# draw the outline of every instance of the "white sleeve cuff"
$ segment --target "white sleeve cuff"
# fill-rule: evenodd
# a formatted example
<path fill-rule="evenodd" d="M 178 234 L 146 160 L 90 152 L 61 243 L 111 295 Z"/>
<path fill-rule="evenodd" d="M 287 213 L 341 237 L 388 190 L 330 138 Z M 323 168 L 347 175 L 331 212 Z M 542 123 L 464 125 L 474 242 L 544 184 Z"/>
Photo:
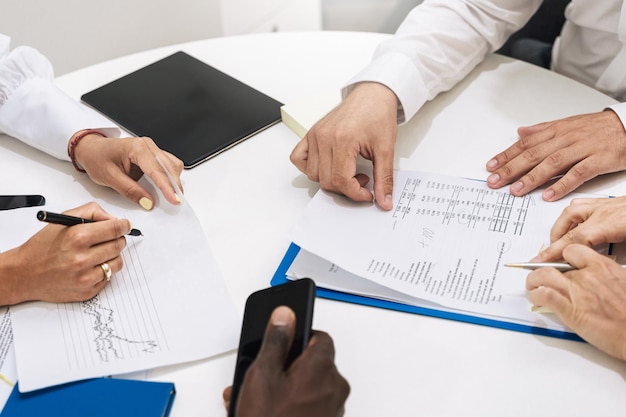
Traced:
<path fill-rule="evenodd" d="M 626 131 L 626 103 L 620 103 L 609 106 L 607 107 L 612 110 L 617 115 L 625 129 Z"/>
<path fill-rule="evenodd" d="M 388 53 L 375 59 L 365 68 L 353 77 L 349 82 L 342 90 L 342 95 L 345 97 L 358 82 L 377 82 L 384 85 L 390 89 L 395 93 L 399 100 L 398 115 L 398 124 L 404 123 L 410 120 L 429 98 L 427 89 L 422 81 L 422 77 L 411 60 L 406 55 L 399 53 Z"/>
<path fill-rule="evenodd" d="M 0 109 L 0 131 L 16 138 L 29 145 L 60 159 L 69 160 L 67 153 L 67 145 L 71 136 L 79 130 L 88 129 L 99 129 L 109 136 L 114 137 L 120 135 L 120 130 L 110 121 L 93 110 L 74 100 L 64 93 L 50 81 L 40 78 L 33 78 L 26 81 L 15 90 Z"/>

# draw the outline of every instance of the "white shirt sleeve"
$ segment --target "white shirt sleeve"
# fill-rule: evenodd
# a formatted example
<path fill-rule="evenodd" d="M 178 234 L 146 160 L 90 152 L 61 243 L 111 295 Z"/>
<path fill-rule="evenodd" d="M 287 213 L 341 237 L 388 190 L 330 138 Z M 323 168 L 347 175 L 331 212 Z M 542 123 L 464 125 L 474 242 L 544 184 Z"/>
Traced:
<path fill-rule="evenodd" d="M 93 110 L 72 99 L 53 84 L 54 74 L 51 63 L 35 49 L 28 47 L 19 47 L 9 51 L 10 38 L 0 33 L 0 132 L 14 137 L 31 146 L 60 159 L 68 160 L 67 145 L 71 136 L 79 130 L 88 129 L 99 129 L 111 137 L 118 137 L 121 132 L 113 123 Z"/>
<path fill-rule="evenodd" d="M 609 106 L 608 108 L 615 112 L 625 129 L 626 129 L 626 103 L 620 103 Z"/>
<path fill-rule="evenodd" d="M 426 0 L 410 12 L 393 37 L 379 45 L 370 64 L 351 79 L 342 92 L 344 98 L 356 83 L 367 81 L 379 82 L 392 90 L 399 99 L 398 123 L 406 122 L 428 101 L 441 92 L 449 90 L 461 80 L 490 53 L 500 48 L 512 33 L 521 28 L 532 16 L 543 0 Z"/>

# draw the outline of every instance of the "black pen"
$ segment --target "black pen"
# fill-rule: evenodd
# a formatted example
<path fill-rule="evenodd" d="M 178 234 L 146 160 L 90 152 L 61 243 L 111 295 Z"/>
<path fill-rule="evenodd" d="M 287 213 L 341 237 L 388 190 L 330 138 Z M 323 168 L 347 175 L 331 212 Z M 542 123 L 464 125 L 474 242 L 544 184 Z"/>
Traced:
<path fill-rule="evenodd" d="M 44 222 L 63 225 L 67 226 L 71 226 L 88 223 L 93 223 L 97 221 L 88 219 L 67 215 L 55 213 L 44 211 L 39 211 L 37 214 L 37 219 Z M 143 236 L 140 230 L 134 228 L 127 234 L 133 236 Z"/>

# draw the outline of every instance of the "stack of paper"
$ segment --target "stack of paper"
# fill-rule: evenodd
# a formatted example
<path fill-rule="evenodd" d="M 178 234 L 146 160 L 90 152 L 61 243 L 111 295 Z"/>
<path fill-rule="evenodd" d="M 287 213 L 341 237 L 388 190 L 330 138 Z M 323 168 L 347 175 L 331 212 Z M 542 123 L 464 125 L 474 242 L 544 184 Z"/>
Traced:
<path fill-rule="evenodd" d="M 175 207 L 164 201 L 149 212 L 141 210 L 112 190 L 107 200 L 96 200 L 106 211 L 118 217 L 129 218 L 144 236 L 126 238 L 127 246 L 122 255 L 124 266 L 98 295 L 84 302 L 64 303 L 30 302 L 11 307 L 10 316 L 13 332 L 5 331 L 1 345 L 9 349 L 13 338 L 20 391 L 25 392 L 68 382 L 103 376 L 123 374 L 211 357 L 237 348 L 240 318 L 212 253 L 200 222 L 187 201 Z M 36 217 L 37 207 L 5 211 L 0 218 L 0 228 L 3 232 L 0 241 L 0 250 L 18 246 L 44 226 Z M 81 205 L 93 199 L 86 190 L 74 186 L 72 198 L 49 198 L 45 210 L 59 212 Z M 142 185 L 157 195 L 155 188 L 144 177 Z M 72 187 L 72 177 L 67 175 L 68 187 Z M 8 385 L 2 392 L 5 397 Z"/>
<path fill-rule="evenodd" d="M 508 263 L 528 261 L 549 243 L 549 232 L 554 222 L 572 198 L 598 196 L 574 194 L 558 202 L 544 202 L 539 190 L 524 197 L 513 197 L 507 189 L 495 190 L 489 188 L 485 182 L 422 172 L 398 171 L 395 178 L 393 211 L 385 212 L 372 203 L 355 203 L 340 195 L 321 191 L 317 193 L 292 231 L 293 242 L 301 249 L 286 257 L 282 272 L 290 279 L 313 277 L 318 287 L 371 298 L 358 301 L 369 305 L 372 298 L 421 308 L 415 312 L 530 331 L 539 328 L 553 334 L 574 338 L 572 334 L 555 315 L 533 313 L 524 287 L 528 271 L 503 266 Z"/>

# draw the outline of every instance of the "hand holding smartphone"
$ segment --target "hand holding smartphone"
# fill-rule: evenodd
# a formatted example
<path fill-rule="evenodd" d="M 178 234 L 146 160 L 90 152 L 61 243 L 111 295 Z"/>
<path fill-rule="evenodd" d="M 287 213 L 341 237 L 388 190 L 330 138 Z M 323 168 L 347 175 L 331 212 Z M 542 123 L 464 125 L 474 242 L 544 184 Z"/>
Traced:
<path fill-rule="evenodd" d="M 316 287 L 312 279 L 305 278 L 257 291 L 249 296 L 246 303 L 232 389 L 228 417 L 234 417 L 240 388 L 248 368 L 255 359 L 260 349 L 268 322 L 274 309 L 279 306 L 286 306 L 292 309 L 296 317 L 295 337 L 284 366 L 286 370 L 291 364 L 306 348 L 311 336 L 311 331 Z"/>

